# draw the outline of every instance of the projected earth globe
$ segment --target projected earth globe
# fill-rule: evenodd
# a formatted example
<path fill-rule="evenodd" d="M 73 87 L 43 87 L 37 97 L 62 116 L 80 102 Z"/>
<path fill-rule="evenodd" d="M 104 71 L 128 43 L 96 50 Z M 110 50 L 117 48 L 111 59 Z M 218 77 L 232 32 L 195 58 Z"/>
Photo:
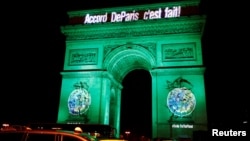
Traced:
<path fill-rule="evenodd" d="M 73 90 L 70 95 L 68 99 L 68 103 L 69 113 L 73 115 L 78 115 L 83 114 L 88 110 L 91 103 L 91 98 L 89 93 L 84 89 L 75 89 L 77 90 Z"/>
<path fill-rule="evenodd" d="M 195 108 L 196 104 L 196 100 L 194 95 L 191 90 L 190 90 L 185 87 L 181 87 L 183 88 L 175 88 L 168 93 L 167 101 L 167 105 L 171 112 L 175 115 L 181 117 L 187 116 L 191 114 Z"/>

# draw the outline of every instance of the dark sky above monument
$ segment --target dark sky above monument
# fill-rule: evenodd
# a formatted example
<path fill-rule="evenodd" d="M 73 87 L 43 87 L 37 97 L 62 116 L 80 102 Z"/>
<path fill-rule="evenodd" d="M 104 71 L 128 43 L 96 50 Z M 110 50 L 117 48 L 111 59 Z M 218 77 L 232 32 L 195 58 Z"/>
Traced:
<path fill-rule="evenodd" d="M 139 4 L 147 4 L 157 2 L 167 2 L 167 0 L 149 0 L 141 2 L 140 0 L 132 0 L 120 1 L 110 0 L 98 2 L 94 1 L 74 0 L 57 0 L 53 2 L 42 1 L 22 2 L 15 2 L 15 6 L 10 2 L 7 3 L 8 9 L 1 13 L 2 40 L 1 55 L 1 70 L 2 78 L 1 107 L 0 122 L 7 121 L 47 121 L 52 122 L 56 120 L 60 92 L 61 80 L 60 72 L 63 70 L 63 66 L 65 46 L 65 40 L 63 36 L 60 32 L 60 26 L 66 24 L 67 20 L 66 11 L 107 7 L 132 5 Z M 226 4 L 208 3 L 207 0 L 201 0 L 201 9 L 207 16 L 207 24 L 204 30 L 203 45 L 204 59 L 204 63 L 208 70 L 205 75 L 209 114 L 214 122 L 226 119 L 229 121 L 237 118 L 241 119 L 243 111 L 247 109 L 246 107 L 249 84 L 248 80 L 249 76 L 247 69 L 249 65 L 246 49 L 249 45 L 244 41 L 249 40 L 242 33 L 246 32 L 244 28 L 246 24 L 242 8 L 240 13 L 232 12 L 231 6 Z M 218 112 L 218 116 L 213 115 Z"/>

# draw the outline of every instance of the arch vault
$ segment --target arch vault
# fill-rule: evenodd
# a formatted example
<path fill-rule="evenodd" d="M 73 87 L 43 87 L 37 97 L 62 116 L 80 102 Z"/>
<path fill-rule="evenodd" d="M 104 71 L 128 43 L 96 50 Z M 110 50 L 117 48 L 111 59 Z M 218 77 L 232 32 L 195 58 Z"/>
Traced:
<path fill-rule="evenodd" d="M 144 69 L 149 71 L 150 70 L 154 67 L 156 63 L 155 58 L 147 49 L 147 47 L 143 47 L 143 46 L 129 43 L 128 44 L 122 45 L 117 47 L 109 53 L 108 53 L 107 57 L 104 58 L 104 64 L 103 68 L 104 68 L 115 77 L 113 78 L 120 83 L 126 75 L 126 74 L 135 69 Z"/>

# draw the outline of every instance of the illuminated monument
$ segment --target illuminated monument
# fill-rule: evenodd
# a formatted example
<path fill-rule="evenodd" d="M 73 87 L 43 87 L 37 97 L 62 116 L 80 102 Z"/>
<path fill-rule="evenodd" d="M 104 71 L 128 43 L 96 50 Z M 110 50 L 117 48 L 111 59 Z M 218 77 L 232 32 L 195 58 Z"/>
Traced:
<path fill-rule="evenodd" d="M 59 110 L 57 123 L 73 123 L 106 124 L 115 127 L 118 131 L 116 136 L 118 137 L 120 133 L 120 125 L 122 81 L 127 74 L 136 69 L 143 69 L 151 73 L 152 83 L 152 138 L 157 137 L 177 137 L 183 135 L 191 136 L 193 131 L 207 129 L 207 121 L 206 102 L 204 80 L 204 73 L 205 69 L 203 65 L 201 39 L 206 17 L 199 14 L 199 0 L 188 0 L 184 1 L 172 2 L 153 4 L 111 8 L 75 11 L 68 12 L 69 18 L 69 24 L 61 28 L 62 33 L 66 36 L 66 48 L 64 64 L 64 69 L 61 73 L 62 77 L 62 81 Z"/>

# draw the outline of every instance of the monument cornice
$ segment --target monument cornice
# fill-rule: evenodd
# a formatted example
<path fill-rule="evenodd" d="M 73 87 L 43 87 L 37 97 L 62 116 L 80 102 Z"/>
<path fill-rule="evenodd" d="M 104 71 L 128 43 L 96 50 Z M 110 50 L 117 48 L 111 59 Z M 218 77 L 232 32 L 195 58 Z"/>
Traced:
<path fill-rule="evenodd" d="M 164 19 L 151 20 L 143 21 L 144 20 L 138 21 L 129 22 L 111 23 L 96 24 L 80 25 L 66 25 L 61 27 L 61 29 L 62 33 L 66 36 L 66 40 L 68 41 L 75 40 L 86 40 L 95 39 L 116 38 L 120 38 L 138 36 L 146 36 L 172 34 L 195 33 L 202 34 L 203 28 L 204 28 L 205 20 L 206 17 L 201 15 L 195 15 L 197 16 L 178 17 L 180 18 Z"/>

